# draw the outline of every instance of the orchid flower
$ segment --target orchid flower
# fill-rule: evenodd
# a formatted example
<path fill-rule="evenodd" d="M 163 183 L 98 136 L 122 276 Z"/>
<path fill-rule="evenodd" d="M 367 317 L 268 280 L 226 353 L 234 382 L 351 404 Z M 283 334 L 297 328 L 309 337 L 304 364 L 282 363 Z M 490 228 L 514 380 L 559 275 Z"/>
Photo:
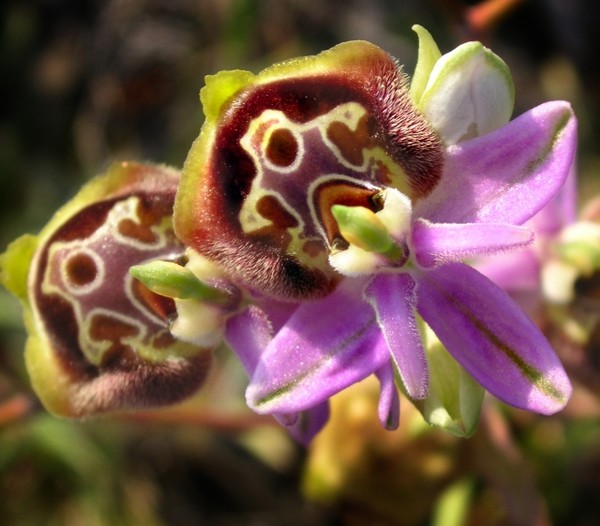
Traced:
<path fill-rule="evenodd" d="M 28 335 L 25 357 L 28 371 L 34 389 L 48 410 L 58 415 L 74 417 L 174 403 L 194 393 L 203 383 L 212 360 L 209 350 L 174 338 L 169 331 L 169 320 L 175 311 L 174 301 L 151 291 L 129 273 L 130 266 L 156 260 L 174 261 L 182 256 L 184 248 L 172 231 L 171 215 L 180 173 L 163 167 L 133 163 L 114 164 L 106 174 L 94 178 L 70 201 L 59 210 L 38 236 L 25 235 L 13 242 L 0 258 L 1 282 L 22 302 Z"/>
<path fill-rule="evenodd" d="M 222 278 L 244 291 L 246 299 L 234 314 L 221 310 L 221 333 L 246 366 L 251 379 L 246 394 L 248 405 L 260 414 L 293 415 L 311 414 L 337 392 L 374 373 L 381 383 L 379 418 L 389 429 L 397 426 L 399 401 L 396 381 L 411 400 L 428 402 L 434 390 L 446 413 L 455 405 L 459 414 L 468 404 L 457 375 L 473 379 L 507 404 L 548 415 L 562 409 L 572 389 L 560 361 L 541 332 L 505 292 L 465 262 L 476 257 L 518 249 L 532 243 L 534 233 L 523 225 L 557 194 L 572 165 L 576 144 L 576 120 L 568 103 L 560 101 L 545 103 L 510 121 L 514 96 L 509 70 L 500 58 L 477 42 L 469 42 L 442 56 L 429 33 L 416 25 L 420 43 L 418 64 L 411 84 L 396 61 L 385 52 L 366 41 L 345 42 L 319 55 L 276 64 L 257 75 L 244 71 L 226 71 L 208 77 L 200 94 L 207 120 L 184 165 L 174 213 L 175 232 L 185 245 L 218 268 Z M 267 301 L 288 302 L 291 306 L 277 324 L 271 324 Z M 451 354 L 434 363 L 427 355 L 433 346 Z M 444 395 L 444 373 L 453 387 Z M 445 370 L 451 355 L 457 364 Z M 437 382 L 429 382 L 432 366 Z"/>
<path fill-rule="evenodd" d="M 533 232 L 523 225 L 556 195 L 572 166 L 576 142 L 576 120 L 567 102 L 544 103 L 511 121 L 514 93 L 508 66 L 478 42 L 469 42 L 442 56 L 428 32 L 418 26 L 419 60 L 411 83 L 394 58 L 364 40 L 344 43 L 322 53 L 275 65 L 256 75 L 246 71 L 225 71 L 208 77 L 200 96 L 207 118 L 180 175 L 166 168 L 133 164 L 118 165 L 91 182 L 51 220 L 38 236 L 24 236 L 12 244 L 0 260 L 1 282 L 22 301 L 29 337 L 25 356 L 33 385 L 46 407 L 57 414 L 76 416 L 176 402 L 202 385 L 212 350 L 225 342 L 236 352 L 251 378 L 245 398 L 254 411 L 274 415 L 301 442 L 307 443 L 327 421 L 329 397 L 373 373 L 380 382 L 379 420 L 390 430 L 399 424 L 399 388 L 416 404 L 428 421 L 467 436 L 474 430 L 484 388 L 508 404 L 549 415 L 563 408 L 571 393 L 569 380 L 545 337 L 506 293 L 467 263 L 475 259 L 532 245 Z"/>

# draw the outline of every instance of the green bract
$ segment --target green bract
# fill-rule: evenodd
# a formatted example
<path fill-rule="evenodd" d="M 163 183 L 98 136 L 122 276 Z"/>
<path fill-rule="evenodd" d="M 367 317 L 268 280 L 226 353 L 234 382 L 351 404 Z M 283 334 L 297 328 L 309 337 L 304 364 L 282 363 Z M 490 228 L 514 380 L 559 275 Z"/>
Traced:
<path fill-rule="evenodd" d="M 428 397 L 422 401 L 415 402 L 427 422 L 460 437 L 469 437 L 476 431 L 485 391 L 458 363 L 448 352 L 430 328 L 424 327 L 424 345 L 430 372 Z"/>
<path fill-rule="evenodd" d="M 419 25 L 414 25 L 412 29 L 416 32 L 419 38 L 418 60 L 411 80 L 410 93 L 414 103 L 419 107 L 424 92 L 436 62 L 440 59 L 441 53 L 437 45 L 431 35 L 426 29 Z"/>

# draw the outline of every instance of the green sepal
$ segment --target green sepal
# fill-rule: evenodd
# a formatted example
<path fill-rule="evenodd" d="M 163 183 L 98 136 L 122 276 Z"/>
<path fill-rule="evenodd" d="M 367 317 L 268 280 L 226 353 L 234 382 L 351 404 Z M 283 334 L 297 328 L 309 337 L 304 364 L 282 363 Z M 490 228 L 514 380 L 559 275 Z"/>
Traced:
<path fill-rule="evenodd" d="M 26 234 L 10 243 L 5 253 L 0 255 L 0 282 L 7 290 L 24 303 L 28 302 L 28 291 L 27 287 L 28 277 L 28 273 L 33 256 L 38 245 L 38 237 L 30 234 Z"/>
<path fill-rule="evenodd" d="M 243 88 L 251 83 L 255 75 L 248 71 L 242 70 L 232 70 L 230 71 L 222 71 L 205 77 L 205 85 L 200 92 L 200 98 L 207 120 L 218 119 L 227 101 L 228 101 Z"/>
<path fill-rule="evenodd" d="M 422 322 L 423 339 L 430 372 L 429 383 L 429 392 L 426 399 L 413 402 L 429 424 L 441 428 L 454 436 L 467 438 L 473 435 L 477 428 L 485 391 L 453 358 L 431 330 Z"/>
<path fill-rule="evenodd" d="M 442 55 L 436 43 L 430 33 L 423 27 L 419 25 L 413 25 L 412 29 L 417 35 L 419 40 L 418 55 L 417 63 L 412 78 L 410 88 L 410 94 L 414 104 L 418 107 L 430 77 L 432 71 L 435 64 Z"/>

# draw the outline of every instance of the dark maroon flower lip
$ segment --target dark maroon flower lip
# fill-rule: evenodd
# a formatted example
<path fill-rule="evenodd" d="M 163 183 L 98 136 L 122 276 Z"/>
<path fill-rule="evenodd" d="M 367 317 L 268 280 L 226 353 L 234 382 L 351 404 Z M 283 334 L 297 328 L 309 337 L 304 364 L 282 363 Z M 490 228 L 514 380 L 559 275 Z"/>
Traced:
<path fill-rule="evenodd" d="M 170 321 L 176 313 L 174 300 L 156 295 L 131 276 L 128 269 L 133 265 L 155 259 L 175 260 L 183 255 L 184 247 L 174 234 L 171 224 L 174 199 L 179 177 L 177 172 L 160 167 L 131 163 L 114 167 L 104 176 L 98 177 L 82 195 L 86 198 L 75 197 L 73 203 L 81 202 L 80 206 L 67 205 L 59 223 L 42 236 L 29 273 L 30 300 L 38 331 L 38 342 L 49 347 L 49 352 L 42 353 L 62 376 L 61 382 L 67 386 L 58 401 L 48 400 L 49 409 L 75 416 L 138 407 L 170 404 L 186 397 L 201 385 L 210 359 L 203 350 L 175 339 L 169 332 Z M 43 384 L 40 394 L 44 402 L 47 388 Z M 43 368 L 45 364 L 35 363 L 36 370 Z M 98 190 L 92 197 L 92 186 Z"/>
<path fill-rule="evenodd" d="M 333 204 L 361 203 L 372 207 L 371 197 L 384 187 L 398 185 L 415 199 L 426 196 L 435 186 L 443 170 L 443 146 L 436 132 L 414 107 L 408 91 L 406 76 L 393 58 L 375 46 L 364 42 L 341 44 L 327 53 L 328 66 L 312 72 L 314 65 L 300 62 L 297 69 L 288 75 L 270 79 L 267 70 L 237 92 L 223 104 L 216 121 L 208 124 L 216 128 L 208 143 L 202 143 L 204 162 L 193 172 L 187 167 L 183 178 L 198 181 L 196 186 L 186 182 L 186 188 L 195 194 L 179 198 L 175 221 L 177 233 L 184 243 L 222 266 L 232 279 L 266 294 L 293 300 L 323 297 L 333 290 L 340 278 L 327 262 L 332 244 L 342 241 L 329 210 Z"/>

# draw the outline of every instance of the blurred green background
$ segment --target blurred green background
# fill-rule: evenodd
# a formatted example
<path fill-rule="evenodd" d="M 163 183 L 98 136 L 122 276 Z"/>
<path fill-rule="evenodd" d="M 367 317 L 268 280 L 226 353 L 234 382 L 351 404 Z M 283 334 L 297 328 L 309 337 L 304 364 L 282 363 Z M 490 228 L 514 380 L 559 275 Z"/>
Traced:
<path fill-rule="evenodd" d="M 78 423 L 56 420 L 37 405 L 24 371 L 22 353 L 24 337 L 18 305 L 2 291 L 0 297 L 0 524 L 7 525 L 380 525 L 505 525 L 518 524 L 597 525 L 600 521 L 600 426 L 597 393 L 585 391 L 561 416 L 543 419 L 489 404 L 476 437 L 463 442 L 424 428 L 404 401 L 401 430 L 385 434 L 356 408 L 373 403 L 370 385 L 360 387 L 350 400 L 340 399 L 335 419 L 308 452 L 295 445 L 269 420 L 257 419 L 243 407 L 244 374 L 223 351 L 206 392 L 176 410 Z M 53 212 L 87 180 L 117 160 L 141 160 L 180 166 L 203 121 L 197 95 L 205 75 L 224 69 L 242 68 L 256 71 L 278 60 L 317 52 L 346 39 L 369 39 L 400 59 L 410 74 L 416 59 L 416 37 L 409 28 L 417 22 L 430 30 L 444 53 L 465 40 L 480 39 L 509 63 L 517 88 L 516 115 L 545 100 L 562 98 L 572 101 L 580 121 L 580 201 L 588 201 L 600 188 L 600 60 L 600 4 L 592 0 L 532 0 L 497 2 L 504 14 L 494 23 L 478 24 L 476 3 L 453 0 L 4 0 L 0 9 L 0 250 L 21 233 L 39 231 Z"/>

